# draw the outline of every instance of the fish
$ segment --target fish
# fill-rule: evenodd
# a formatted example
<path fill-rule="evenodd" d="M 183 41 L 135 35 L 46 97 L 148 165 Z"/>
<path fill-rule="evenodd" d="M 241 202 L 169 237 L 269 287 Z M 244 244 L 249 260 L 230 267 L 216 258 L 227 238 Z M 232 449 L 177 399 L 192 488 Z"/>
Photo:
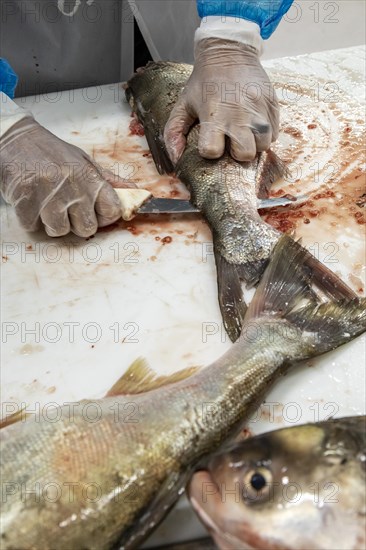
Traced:
<path fill-rule="evenodd" d="M 221 550 L 259 549 L 264 550 L 362 550 L 366 544 L 366 416 L 353 416 L 288 427 L 253 437 L 222 449 L 211 458 L 205 468 L 193 476 L 188 489 L 191 501 L 200 518 L 210 531 Z"/>
<path fill-rule="evenodd" d="M 312 274 L 304 264 L 307 255 L 303 248 L 285 234 L 275 246 L 273 254 L 247 311 L 241 336 L 223 356 L 205 368 L 180 371 L 168 377 L 157 377 L 144 361 L 138 359 L 114 385 L 104 398 L 70 403 L 38 415 L 21 410 L 12 418 L 5 418 L 0 434 L 2 490 L 1 510 L 1 550 L 68 550 L 75 547 L 85 550 L 136 549 L 161 521 L 182 493 L 190 477 L 200 463 L 237 435 L 273 385 L 294 363 L 326 352 L 350 341 L 366 329 L 366 298 L 323 302 L 312 286 Z"/>
<path fill-rule="evenodd" d="M 191 202 L 202 212 L 212 231 L 215 260 L 217 269 L 218 298 L 225 329 L 233 342 L 240 336 L 243 321 L 247 307 L 243 296 L 242 281 L 250 288 L 258 283 L 268 262 L 273 247 L 282 234 L 263 220 L 257 210 L 258 198 L 266 198 L 273 182 L 288 172 L 284 164 L 271 150 L 260 154 L 251 162 L 238 162 L 231 157 L 227 150 L 220 159 L 203 159 L 198 151 L 199 124 L 195 124 L 187 133 L 187 145 L 177 165 L 173 166 L 165 147 L 163 135 L 167 120 L 192 71 L 191 65 L 168 62 L 151 62 L 139 69 L 126 84 L 126 97 L 144 129 L 146 138 L 159 174 L 175 172 L 191 193 Z M 314 271 L 314 280 L 332 299 L 355 298 L 355 293 L 329 269 L 309 253 L 307 261 L 308 267 Z"/>

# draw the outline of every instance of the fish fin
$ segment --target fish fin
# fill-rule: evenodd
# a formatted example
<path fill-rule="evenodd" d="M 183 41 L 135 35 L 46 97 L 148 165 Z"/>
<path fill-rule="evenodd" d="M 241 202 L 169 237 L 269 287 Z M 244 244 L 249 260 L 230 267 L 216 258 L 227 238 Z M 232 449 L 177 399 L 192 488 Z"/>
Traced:
<path fill-rule="evenodd" d="M 159 174 L 171 173 L 175 170 L 166 150 L 164 142 L 158 126 L 153 122 L 150 113 L 144 114 L 142 122 L 144 127 L 145 135 L 155 164 Z"/>
<path fill-rule="evenodd" d="M 347 342 L 356 336 L 363 333 L 366 329 L 366 298 L 355 298 L 351 300 L 341 300 L 337 302 L 331 302 L 319 304 L 310 304 L 302 307 L 290 313 L 286 317 L 287 320 L 298 328 L 304 333 L 309 333 L 308 340 L 313 336 L 313 344 L 317 351 L 316 355 L 329 351 Z"/>
<path fill-rule="evenodd" d="M 151 533 L 164 519 L 170 510 L 177 501 L 180 495 L 182 495 L 192 473 L 191 468 L 181 473 L 174 472 L 169 472 L 158 491 L 127 530 L 125 530 L 115 546 L 113 546 L 113 550 L 121 550 L 124 548 L 140 548 L 142 544 Z"/>
<path fill-rule="evenodd" d="M 236 267 L 240 280 L 245 282 L 246 288 L 251 288 L 257 285 L 265 269 L 269 261 L 269 257 L 264 259 L 259 259 L 254 261 L 248 262 L 242 264 L 238 264 Z"/>
<path fill-rule="evenodd" d="M 129 81 L 125 90 L 125 94 L 126 98 L 133 110 L 136 114 L 140 123 L 143 124 L 145 136 L 147 141 L 155 164 L 159 174 L 171 173 L 175 170 L 166 150 L 161 130 L 150 112 L 144 109 L 140 101 L 136 99 L 133 89 L 134 79 L 139 79 L 139 73 L 143 73 L 149 65 L 138 70 Z M 154 63 L 149 67 L 153 68 L 158 65 Z"/>
<path fill-rule="evenodd" d="M 279 179 L 289 175 L 289 171 L 284 162 L 273 152 L 270 150 L 265 153 L 263 153 L 259 160 L 258 170 L 257 191 L 257 197 L 260 199 L 264 199 L 268 198 L 270 187 Z"/>
<path fill-rule="evenodd" d="M 281 317 L 285 317 L 288 312 L 303 299 L 308 299 L 315 300 L 316 296 L 311 287 L 312 278 L 312 274 L 310 270 L 304 268 L 304 258 L 307 257 L 307 251 L 302 246 L 287 235 L 282 235 L 275 246 L 269 263 L 259 284 L 248 310 L 245 320 L 258 317 L 264 314 L 274 315 L 277 311 Z"/>
<path fill-rule="evenodd" d="M 143 358 L 137 358 L 130 366 L 127 370 L 117 381 L 107 393 L 105 397 L 109 397 L 126 394 L 138 394 L 153 390 L 169 384 L 175 383 L 185 379 L 196 373 L 200 367 L 190 367 L 186 368 L 167 376 L 159 376 L 154 372 Z"/>
<path fill-rule="evenodd" d="M 270 262 L 259 284 L 256 292 L 247 312 L 244 323 L 254 318 L 267 316 L 271 318 L 277 317 L 282 318 L 302 333 L 301 337 L 304 342 L 302 359 L 312 357 L 333 349 L 349 341 L 366 330 L 366 298 L 343 299 L 336 302 L 320 303 L 317 295 L 311 287 L 313 281 L 314 273 L 306 264 L 309 252 L 297 242 L 287 235 L 283 235 L 274 248 Z M 298 331 L 296 338 L 300 337 Z"/>
<path fill-rule="evenodd" d="M 343 300 L 341 299 L 351 300 L 357 298 L 357 294 L 345 283 L 331 270 L 309 252 L 308 252 L 304 262 L 308 269 L 312 271 L 313 283 L 326 294 L 330 298 L 334 300 Z"/>
<path fill-rule="evenodd" d="M 26 408 L 27 407 L 23 407 L 23 408 L 16 412 L 3 418 L 0 422 L 0 430 L 12 424 L 23 421 L 30 415 L 25 412 Z"/>
<path fill-rule="evenodd" d="M 217 270 L 218 294 L 219 303 L 224 325 L 227 333 L 233 343 L 240 337 L 243 322 L 247 308 L 244 298 L 240 279 L 236 265 L 228 263 L 215 247 L 215 258 Z"/>

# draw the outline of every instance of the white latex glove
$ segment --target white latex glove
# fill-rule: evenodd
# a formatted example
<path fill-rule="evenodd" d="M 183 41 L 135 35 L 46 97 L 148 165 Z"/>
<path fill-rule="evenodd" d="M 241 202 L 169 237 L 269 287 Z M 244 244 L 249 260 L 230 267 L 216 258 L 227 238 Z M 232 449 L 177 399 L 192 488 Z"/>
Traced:
<path fill-rule="evenodd" d="M 248 161 L 253 159 L 257 152 L 268 150 L 272 141 L 277 140 L 279 128 L 279 110 L 276 96 L 268 76 L 261 65 L 258 50 L 250 45 L 215 37 L 202 39 L 196 44 L 194 69 L 181 96 L 175 106 L 165 127 L 164 138 L 168 152 L 175 166 L 184 149 L 186 141 L 185 136 L 194 122 L 198 119 L 200 123 L 200 131 L 198 148 L 201 155 L 209 159 L 219 158 L 225 150 L 225 135 L 231 140 L 229 150 L 233 158 L 239 161 Z"/>
<path fill-rule="evenodd" d="M 96 233 L 98 227 L 109 225 L 121 217 L 121 206 L 117 195 L 105 178 L 110 176 L 108 171 L 104 171 L 81 149 L 58 138 L 35 121 L 30 115 L 15 124 L 1 137 L 0 144 L 1 178 L 1 190 L 5 200 L 15 208 L 19 220 L 27 231 L 36 231 L 43 225 L 48 235 L 54 237 L 66 235 L 71 231 L 81 237 L 88 237 Z M 130 186 L 122 184 L 120 179 L 118 186 Z"/>

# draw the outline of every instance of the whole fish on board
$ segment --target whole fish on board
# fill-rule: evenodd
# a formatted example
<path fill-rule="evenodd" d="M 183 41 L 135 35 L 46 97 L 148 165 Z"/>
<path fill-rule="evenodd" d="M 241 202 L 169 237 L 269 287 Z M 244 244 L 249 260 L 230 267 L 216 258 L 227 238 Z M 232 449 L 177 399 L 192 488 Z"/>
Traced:
<path fill-rule="evenodd" d="M 160 522 L 183 491 L 189 478 L 203 460 L 236 435 L 278 378 L 289 370 L 290 364 L 321 354 L 353 339 L 366 329 L 366 300 L 357 298 L 350 301 L 320 303 L 311 286 L 311 273 L 304 265 L 307 255 L 305 250 L 288 236 L 283 236 L 277 244 L 244 319 L 242 335 L 222 357 L 207 367 L 192 374 L 192 369 L 176 373 L 170 378 L 155 378 L 150 370 L 140 362 L 133 364 L 103 399 L 64 405 L 45 414 L 26 416 L 26 411 L 4 421 L 5 428 L 0 430 L 2 491 L 1 512 L 1 550 L 68 550 L 72 549 L 97 550 L 137 548 L 146 537 Z"/>
<path fill-rule="evenodd" d="M 159 173 L 174 171 L 190 190 L 192 203 L 203 213 L 212 230 L 217 273 L 219 302 L 225 327 L 232 341 L 239 337 L 246 307 L 242 292 L 241 281 L 251 286 L 257 284 L 263 273 L 273 247 L 280 237 L 281 233 L 263 221 L 258 213 L 258 198 L 265 198 L 272 183 L 285 174 L 286 168 L 279 158 L 271 151 L 259 154 L 253 162 L 237 162 L 227 152 L 219 159 L 211 160 L 202 158 L 198 151 L 199 124 L 193 125 L 187 136 L 187 146 L 176 167 L 172 165 L 166 151 L 163 139 L 164 128 L 173 107 L 192 71 L 191 65 L 167 62 L 151 63 L 139 70 L 127 83 L 126 96 L 144 127 L 146 138 Z M 309 253 L 307 260 L 308 267 L 314 271 L 314 282 L 319 284 L 325 292 L 336 299 L 356 297 L 355 293 L 332 272 Z"/>
<path fill-rule="evenodd" d="M 204 470 L 195 474 L 190 482 L 189 493 L 193 505 L 199 516 L 213 536 L 220 549 L 225 550 L 255 549 L 262 550 L 282 549 L 287 550 L 363 550 L 366 543 L 366 416 L 355 416 L 285 428 L 256 436 L 221 450 L 209 461 Z"/>

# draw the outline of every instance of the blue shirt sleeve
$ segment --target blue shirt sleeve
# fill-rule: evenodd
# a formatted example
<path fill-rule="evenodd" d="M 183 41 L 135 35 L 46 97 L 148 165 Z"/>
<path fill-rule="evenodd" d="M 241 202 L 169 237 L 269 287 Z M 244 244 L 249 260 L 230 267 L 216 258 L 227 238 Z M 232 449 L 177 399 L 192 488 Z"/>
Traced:
<path fill-rule="evenodd" d="M 13 100 L 16 87 L 18 82 L 18 78 L 8 62 L 4 58 L 0 58 L 0 91 L 5 93 L 7 95 Z"/>
<path fill-rule="evenodd" d="M 202 19 L 207 16 L 227 16 L 245 19 L 256 23 L 260 26 L 262 39 L 268 39 L 277 27 L 284 14 L 288 11 L 292 4 L 293 0 L 224 0 L 197 0 L 197 6 L 199 15 Z"/>

